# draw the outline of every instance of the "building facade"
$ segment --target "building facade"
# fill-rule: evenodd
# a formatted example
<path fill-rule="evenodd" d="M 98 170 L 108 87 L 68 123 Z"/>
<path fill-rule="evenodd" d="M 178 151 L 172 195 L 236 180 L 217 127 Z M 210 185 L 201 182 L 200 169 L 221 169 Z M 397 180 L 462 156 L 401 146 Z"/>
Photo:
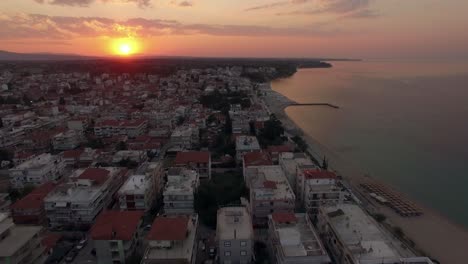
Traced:
<path fill-rule="evenodd" d="M 167 178 L 167 182 L 163 191 L 164 203 L 164 212 L 167 214 L 192 214 L 194 211 L 194 195 L 199 185 L 199 179 L 198 175 L 195 171 L 182 168 L 172 168 L 168 170 Z"/>
<path fill-rule="evenodd" d="M 174 166 L 179 167 L 184 167 L 188 169 L 195 170 L 199 175 L 200 179 L 211 179 L 211 156 L 210 152 L 206 151 L 185 151 L 183 152 L 178 152 L 174 162 Z"/>

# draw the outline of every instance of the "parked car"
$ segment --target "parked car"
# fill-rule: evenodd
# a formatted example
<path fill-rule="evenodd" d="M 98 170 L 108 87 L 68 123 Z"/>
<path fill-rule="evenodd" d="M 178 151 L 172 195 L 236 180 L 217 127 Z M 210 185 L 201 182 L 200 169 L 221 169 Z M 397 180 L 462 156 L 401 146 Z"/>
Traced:
<path fill-rule="evenodd" d="M 80 250 L 85 247 L 87 243 L 87 239 L 84 239 L 80 240 L 76 247 L 76 249 Z"/>
<path fill-rule="evenodd" d="M 73 262 L 73 261 L 77 255 L 78 252 L 73 250 L 71 251 L 67 254 L 67 255 L 65 259 L 66 262 L 69 263 Z"/>
<path fill-rule="evenodd" d="M 216 255 L 216 251 L 215 247 L 210 247 L 208 253 L 209 251 L 209 256 L 212 260 Z"/>

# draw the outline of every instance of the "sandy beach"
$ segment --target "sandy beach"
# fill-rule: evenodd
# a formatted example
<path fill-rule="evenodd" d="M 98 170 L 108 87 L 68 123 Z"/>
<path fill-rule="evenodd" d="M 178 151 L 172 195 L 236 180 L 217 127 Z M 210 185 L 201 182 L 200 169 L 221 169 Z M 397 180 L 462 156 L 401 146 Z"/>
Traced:
<path fill-rule="evenodd" d="M 424 215 L 412 217 L 402 217 L 389 207 L 380 204 L 369 198 L 367 191 L 362 188 L 360 184 L 369 179 L 365 172 L 353 164 L 343 159 L 331 151 L 325 146 L 307 134 L 287 116 L 285 109 L 295 103 L 281 94 L 273 90 L 269 87 L 264 89 L 265 95 L 263 99 L 271 113 L 274 113 L 283 124 L 288 136 L 300 135 L 308 143 L 310 154 L 320 161 L 325 155 L 329 162 L 330 168 L 342 177 L 347 186 L 351 188 L 354 193 L 361 201 L 363 206 L 367 211 L 375 213 L 383 213 L 387 218 L 386 222 L 390 226 L 396 226 L 401 228 L 407 238 L 415 243 L 415 254 L 427 256 L 435 259 L 444 264 L 464 264 L 468 263 L 468 230 L 464 227 L 454 223 L 444 216 L 426 206 L 412 200 L 410 201 L 422 209 Z M 373 181 L 388 185 L 387 184 L 372 178 Z M 401 194 L 402 197 L 409 200 L 407 196 Z M 466 210 L 466 208 L 460 208 L 460 210 Z"/>

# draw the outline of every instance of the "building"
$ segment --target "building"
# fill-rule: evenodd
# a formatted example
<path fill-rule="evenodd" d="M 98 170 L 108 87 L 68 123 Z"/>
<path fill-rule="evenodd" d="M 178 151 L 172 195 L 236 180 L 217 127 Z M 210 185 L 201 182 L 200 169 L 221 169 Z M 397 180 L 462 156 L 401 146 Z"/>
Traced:
<path fill-rule="evenodd" d="M 104 137 L 112 137 L 114 136 L 125 135 L 132 138 L 146 134 L 147 130 L 147 126 L 148 124 L 147 120 L 142 119 L 134 120 L 119 120 L 110 119 L 106 120 L 103 120 L 96 123 L 94 127 L 94 132 L 96 136 L 101 138 Z"/>
<path fill-rule="evenodd" d="M 121 150 L 114 154 L 112 161 L 114 163 L 118 163 L 125 160 L 132 161 L 137 163 L 141 163 L 147 160 L 148 157 L 146 151 L 125 150 L 124 150 Z"/>
<path fill-rule="evenodd" d="M 67 131 L 59 133 L 52 137 L 52 143 L 54 150 L 70 150 L 74 149 L 78 147 L 82 141 L 82 137 L 81 133 L 76 131 L 77 130 L 67 130 Z"/>
<path fill-rule="evenodd" d="M 250 190 L 250 203 L 253 222 L 254 226 L 267 226 L 268 215 L 281 212 L 286 213 L 290 213 L 294 212 L 295 206 L 295 196 L 284 174 L 279 166 L 259 166 L 246 169 L 246 182 Z"/>
<path fill-rule="evenodd" d="M 131 175 L 126 181 L 118 191 L 119 204 L 120 210 L 136 210 L 149 211 L 156 199 L 156 192 L 153 179 L 152 179 L 146 175 Z"/>
<path fill-rule="evenodd" d="M 281 264 L 323 264 L 332 263 L 330 258 L 328 255 L 307 214 L 281 213 L 273 213 L 268 220 L 268 246 L 272 260 L 272 263 Z"/>
<path fill-rule="evenodd" d="M 47 217 L 49 221 L 49 226 L 53 228 L 64 227 L 81 227 L 85 228 L 90 226 L 101 211 L 109 206 L 113 200 L 113 197 L 123 183 L 124 176 L 127 172 L 125 169 L 110 167 L 104 168 L 89 168 L 76 170 L 69 178 L 68 182 L 60 185 L 44 199 L 44 203 Z"/>
<path fill-rule="evenodd" d="M 393 235 L 388 233 L 381 228 L 374 219 L 364 212 L 358 205 L 345 203 L 334 206 L 324 206 L 320 207 L 318 217 L 317 227 L 322 240 L 327 246 L 337 264 L 359 264 L 363 263 L 368 264 L 405 264 L 409 263 L 426 264 L 430 264 L 434 263 L 428 258 L 424 257 L 416 257 L 411 254 L 403 256 L 403 252 L 407 252 L 402 246 L 401 242 L 396 239 Z"/>
<path fill-rule="evenodd" d="M 142 264 L 194 264 L 196 260 L 197 249 L 196 236 L 198 225 L 198 216 L 196 215 L 184 216 L 174 216 L 170 217 L 160 216 L 155 218 L 150 231 L 146 238 L 148 245 L 143 256 Z"/>
<path fill-rule="evenodd" d="M 46 250 L 41 244 L 41 240 L 40 236 L 43 228 L 40 226 L 17 226 L 13 223 L 11 218 L 8 218 L 6 214 L 0 214 L 0 263 L 17 264 L 24 264 L 43 263 L 46 259 Z"/>
<path fill-rule="evenodd" d="M 180 126 L 175 129 L 172 133 L 170 139 L 171 146 L 175 148 L 184 149 L 191 149 L 197 145 L 199 144 L 199 129 L 197 128 L 192 127 L 188 126 Z"/>
<path fill-rule="evenodd" d="M 254 236 L 251 216 L 246 207 L 225 207 L 218 210 L 217 215 L 217 223 L 216 236 L 218 248 L 219 263 L 242 264 L 250 264 L 253 256 Z"/>
<path fill-rule="evenodd" d="M 194 211 L 194 195 L 199 185 L 199 179 L 198 175 L 195 171 L 182 168 L 172 168 L 168 170 L 167 177 L 167 182 L 163 191 L 164 203 L 164 212 L 167 214 L 192 214 Z"/>
<path fill-rule="evenodd" d="M 185 151 L 183 152 L 178 152 L 174 162 L 174 166 L 179 167 L 184 167 L 188 169 L 194 170 L 198 173 L 200 178 L 207 179 L 211 179 L 211 156 L 210 152 L 206 151 Z"/>
<path fill-rule="evenodd" d="M 65 167 L 65 163 L 60 155 L 53 155 L 46 153 L 37 156 L 24 162 L 9 170 L 10 176 L 10 181 L 13 188 L 23 188 L 28 185 L 38 186 L 47 182 L 57 180 L 63 176 Z"/>
<path fill-rule="evenodd" d="M 54 190 L 58 183 L 52 182 L 47 182 L 40 186 L 35 189 L 27 195 L 10 206 L 11 211 L 11 215 L 15 224 L 42 225 L 47 225 L 47 219 L 44 208 L 44 199 L 48 194 Z"/>
<path fill-rule="evenodd" d="M 309 213 L 317 214 L 319 206 L 326 205 L 334 205 L 343 202 L 344 196 L 337 177 L 335 173 L 329 171 L 317 169 L 305 169 L 301 170 L 298 170 L 297 178 L 298 182 L 298 190 L 297 197 L 299 201 Z"/>
<path fill-rule="evenodd" d="M 80 133 L 84 133 L 88 127 L 88 122 L 86 118 L 77 118 L 75 119 L 70 120 L 67 122 L 67 126 L 70 130 L 74 130 Z"/>
<path fill-rule="evenodd" d="M 299 170 L 304 169 L 319 169 L 305 153 L 296 153 L 286 152 L 284 153 L 279 153 L 278 162 L 282 168 L 291 186 L 297 195 L 298 194 L 297 181 L 297 174 Z"/>
<path fill-rule="evenodd" d="M 260 151 L 261 150 L 260 145 L 256 137 L 252 136 L 237 136 L 236 139 L 236 158 L 237 162 L 241 162 L 244 154 L 250 152 L 256 151 Z"/>
<path fill-rule="evenodd" d="M 244 179 L 246 174 L 246 169 L 249 167 L 262 166 L 266 166 L 273 165 L 273 163 L 271 157 L 268 152 L 262 151 L 252 151 L 254 152 L 249 152 L 244 154 L 242 160 L 243 171 Z"/>
<path fill-rule="evenodd" d="M 137 249 L 141 248 L 138 229 L 142 224 L 143 211 L 103 211 L 97 218 L 89 233 L 96 251 L 96 256 L 98 263 L 125 263 L 127 259 L 135 253 Z"/>

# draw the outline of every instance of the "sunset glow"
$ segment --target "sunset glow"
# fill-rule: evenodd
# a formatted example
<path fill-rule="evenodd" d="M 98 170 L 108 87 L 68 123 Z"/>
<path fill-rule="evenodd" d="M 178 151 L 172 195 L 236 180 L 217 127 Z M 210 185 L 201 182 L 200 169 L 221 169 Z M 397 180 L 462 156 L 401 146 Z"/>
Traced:
<path fill-rule="evenodd" d="M 112 44 L 111 45 L 111 53 L 116 55 L 123 56 L 128 56 L 133 55 L 139 52 L 140 48 L 139 42 L 134 39 L 126 38 L 128 39 L 122 39 L 114 40 Z"/>

